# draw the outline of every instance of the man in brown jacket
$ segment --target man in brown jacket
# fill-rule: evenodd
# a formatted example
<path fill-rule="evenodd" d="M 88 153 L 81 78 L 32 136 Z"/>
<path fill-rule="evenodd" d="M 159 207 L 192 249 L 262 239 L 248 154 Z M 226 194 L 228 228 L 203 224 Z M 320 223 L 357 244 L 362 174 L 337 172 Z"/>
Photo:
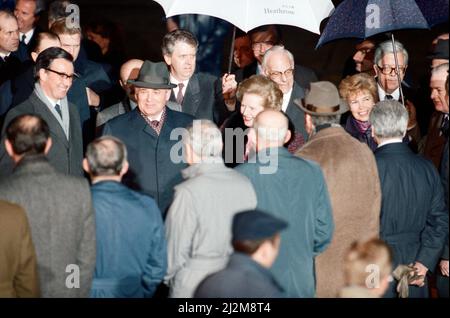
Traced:
<path fill-rule="evenodd" d="M 11 297 L 25 298 L 26 297 L 40 297 L 38 278 L 36 256 L 34 247 L 31 237 L 31 233 L 26 215 L 20 206 L 0 200 L 0 298 Z"/>
<path fill-rule="evenodd" d="M 344 101 L 340 99 L 336 87 L 330 82 L 311 83 L 311 88 L 302 102 L 297 99 L 297 103 L 305 113 L 305 127 L 310 137 L 308 142 L 297 152 L 297 156 L 315 161 L 321 166 L 324 174 L 331 200 L 335 229 L 334 235 L 331 243 L 327 250 L 315 258 L 316 272 L 316 297 L 337 297 L 337 293 L 344 285 L 343 269 L 345 252 L 350 248 L 352 242 L 378 237 L 381 198 L 380 185 L 377 168 L 374 156 L 368 147 L 351 136 L 339 125 L 340 115 L 348 109 Z"/>

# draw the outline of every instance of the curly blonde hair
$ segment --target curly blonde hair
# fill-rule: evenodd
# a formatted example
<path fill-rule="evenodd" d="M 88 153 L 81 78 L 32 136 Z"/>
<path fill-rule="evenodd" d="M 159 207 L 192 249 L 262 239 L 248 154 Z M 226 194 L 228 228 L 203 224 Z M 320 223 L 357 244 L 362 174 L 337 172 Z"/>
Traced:
<path fill-rule="evenodd" d="M 342 98 L 348 101 L 349 98 L 354 95 L 361 91 L 365 91 L 369 92 L 373 99 L 374 103 L 378 103 L 379 99 L 376 81 L 373 77 L 365 73 L 359 73 L 351 76 L 347 76 L 345 79 L 343 79 L 339 85 L 339 92 Z"/>
<path fill-rule="evenodd" d="M 262 75 L 254 75 L 240 83 L 237 92 L 237 98 L 241 103 L 244 94 L 254 94 L 260 96 L 265 100 L 263 105 L 264 109 L 268 109 L 281 110 L 283 99 L 283 93 L 278 87 L 276 83 Z"/>

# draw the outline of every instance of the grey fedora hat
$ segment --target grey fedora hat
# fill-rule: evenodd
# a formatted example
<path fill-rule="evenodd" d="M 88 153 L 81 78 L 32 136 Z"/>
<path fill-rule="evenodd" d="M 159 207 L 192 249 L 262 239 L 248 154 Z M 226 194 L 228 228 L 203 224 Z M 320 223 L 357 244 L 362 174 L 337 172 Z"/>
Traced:
<path fill-rule="evenodd" d="M 127 82 L 137 87 L 149 88 L 156 89 L 169 89 L 174 88 L 178 85 L 170 83 L 170 78 L 167 66 L 164 62 L 152 62 L 146 59 L 140 69 L 138 77 L 136 80 L 128 80 Z"/>
<path fill-rule="evenodd" d="M 347 112 L 349 109 L 347 104 L 344 100 L 340 98 L 339 93 L 336 87 L 333 83 L 326 81 L 320 81 L 318 82 L 314 82 L 310 84 L 310 89 L 306 91 L 304 99 L 296 99 L 294 101 L 304 112 L 314 116 L 328 116 L 341 114 Z"/>

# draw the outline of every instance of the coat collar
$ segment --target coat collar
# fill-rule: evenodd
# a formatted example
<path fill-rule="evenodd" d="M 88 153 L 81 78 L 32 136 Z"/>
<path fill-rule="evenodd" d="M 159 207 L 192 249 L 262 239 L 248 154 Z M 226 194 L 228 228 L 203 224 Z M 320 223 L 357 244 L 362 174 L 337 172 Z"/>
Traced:
<path fill-rule="evenodd" d="M 390 153 L 409 154 L 413 153 L 412 152 L 408 145 L 404 142 L 398 142 L 400 143 L 395 143 L 387 144 L 378 148 L 375 150 L 375 154 Z"/>
<path fill-rule="evenodd" d="M 34 173 L 43 174 L 50 174 L 55 173 L 56 170 L 53 168 L 45 155 L 39 154 L 41 155 L 31 155 L 23 157 L 18 163 L 14 169 L 14 174 L 17 175 Z"/>
<path fill-rule="evenodd" d="M 265 278 L 269 280 L 276 286 L 277 286 L 280 292 L 285 292 L 284 291 L 280 284 L 279 284 L 271 273 L 270 270 L 264 267 L 255 261 L 247 255 L 243 253 L 238 252 L 234 252 L 230 257 L 228 267 L 239 268 L 239 270 L 243 270 L 246 268 L 248 268 L 259 273 Z"/>
<path fill-rule="evenodd" d="M 29 99 L 30 102 L 33 106 L 35 112 L 42 116 L 42 117 L 48 124 L 51 134 L 53 134 L 63 143 L 66 148 L 69 148 L 69 141 L 66 136 L 63 129 L 58 121 L 53 114 L 49 109 L 45 103 L 39 98 L 36 92 L 33 92 Z M 73 105 L 69 104 L 68 108 L 69 108 L 69 139 L 72 137 L 73 127 L 72 128 L 73 122 L 70 118 L 75 115 L 70 111 Z"/>
<path fill-rule="evenodd" d="M 210 163 L 204 162 L 195 164 L 190 166 L 183 170 L 182 169 L 182 174 L 184 179 L 188 179 L 193 178 L 200 175 L 207 174 L 211 172 L 218 172 L 227 170 L 228 168 L 225 167 L 223 160 L 221 157 L 213 159 L 216 161 Z"/>

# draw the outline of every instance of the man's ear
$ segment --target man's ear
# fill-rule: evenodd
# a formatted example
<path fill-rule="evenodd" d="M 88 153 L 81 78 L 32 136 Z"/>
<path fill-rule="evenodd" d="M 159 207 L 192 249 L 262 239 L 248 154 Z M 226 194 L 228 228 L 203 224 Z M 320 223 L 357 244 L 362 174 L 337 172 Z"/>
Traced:
<path fill-rule="evenodd" d="M 286 135 L 284 139 L 284 144 L 286 144 L 291 138 L 292 134 L 290 130 L 288 128 Z"/>
<path fill-rule="evenodd" d="M 305 128 L 308 135 L 311 135 L 314 128 L 312 121 L 312 118 L 310 114 L 306 113 L 305 114 Z"/>
<path fill-rule="evenodd" d="M 5 148 L 8 154 L 12 159 L 15 154 L 13 150 L 13 149 L 12 145 L 8 139 L 5 139 Z"/>
<path fill-rule="evenodd" d="M 47 155 L 52 145 L 52 140 L 50 136 L 47 140 L 46 145 L 44 150 L 44 154 Z"/>
<path fill-rule="evenodd" d="M 171 55 L 167 54 L 163 54 L 165 55 L 163 56 L 165 61 L 167 65 L 171 66 L 172 62 L 171 64 L 172 57 L 171 59 Z"/>
<path fill-rule="evenodd" d="M 126 159 L 122 166 L 122 168 L 120 172 L 120 177 L 121 177 L 127 173 L 129 168 L 129 163 Z"/>
<path fill-rule="evenodd" d="M 88 162 L 86 158 L 84 158 L 82 162 L 82 166 L 84 171 L 88 174 L 90 174 L 90 168 Z"/>
<path fill-rule="evenodd" d="M 377 64 L 374 63 L 373 67 L 375 74 L 376 77 L 380 76 L 379 75 L 379 70 Z"/>
<path fill-rule="evenodd" d="M 36 62 L 38 55 L 36 52 L 31 52 L 31 56 L 33 61 Z"/>

